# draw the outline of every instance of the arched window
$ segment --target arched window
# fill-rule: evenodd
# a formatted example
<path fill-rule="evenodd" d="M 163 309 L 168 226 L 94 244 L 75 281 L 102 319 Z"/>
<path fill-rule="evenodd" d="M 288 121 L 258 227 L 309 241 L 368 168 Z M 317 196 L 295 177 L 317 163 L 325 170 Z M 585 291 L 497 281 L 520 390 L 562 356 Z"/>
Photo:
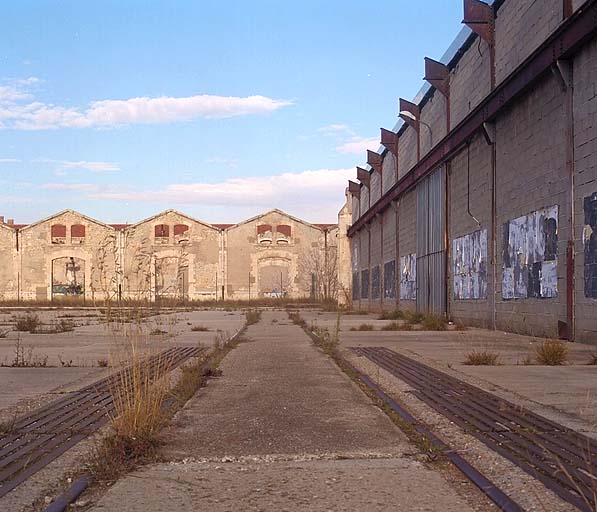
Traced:
<path fill-rule="evenodd" d="M 85 225 L 77 224 L 71 225 L 71 244 L 81 244 L 85 243 L 86 229 Z"/>
<path fill-rule="evenodd" d="M 154 231 L 154 238 L 156 244 L 169 244 L 169 226 L 165 224 L 160 224 L 155 226 Z"/>
<path fill-rule="evenodd" d="M 271 245 L 273 236 L 273 231 L 271 225 L 264 224 L 257 226 L 257 240 L 260 245 Z"/>
<path fill-rule="evenodd" d="M 276 228 L 276 235 L 277 245 L 289 245 L 290 241 L 292 230 L 291 226 L 287 225 L 278 225 Z"/>
<path fill-rule="evenodd" d="M 182 224 L 174 224 L 173 231 L 175 243 L 180 243 L 184 241 L 188 241 L 189 235 L 188 230 L 189 232 L 189 226 Z"/>
<path fill-rule="evenodd" d="M 66 234 L 67 230 L 65 225 L 59 224 L 55 224 L 51 226 L 51 243 L 61 245 L 66 244 Z"/>

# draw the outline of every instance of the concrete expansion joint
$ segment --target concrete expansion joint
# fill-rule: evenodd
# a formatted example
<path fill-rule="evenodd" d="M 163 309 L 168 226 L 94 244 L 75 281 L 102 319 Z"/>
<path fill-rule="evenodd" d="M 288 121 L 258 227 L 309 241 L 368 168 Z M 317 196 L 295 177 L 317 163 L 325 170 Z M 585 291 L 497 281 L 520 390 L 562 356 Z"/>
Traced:
<path fill-rule="evenodd" d="M 344 460 L 387 460 L 408 457 L 416 458 L 420 454 L 416 453 L 401 453 L 399 458 L 395 453 L 369 452 L 344 452 L 342 453 L 293 454 L 277 454 L 232 456 L 197 458 L 191 457 L 168 462 L 168 466 L 181 466 L 193 464 L 259 463 L 294 462 L 327 461 Z"/>

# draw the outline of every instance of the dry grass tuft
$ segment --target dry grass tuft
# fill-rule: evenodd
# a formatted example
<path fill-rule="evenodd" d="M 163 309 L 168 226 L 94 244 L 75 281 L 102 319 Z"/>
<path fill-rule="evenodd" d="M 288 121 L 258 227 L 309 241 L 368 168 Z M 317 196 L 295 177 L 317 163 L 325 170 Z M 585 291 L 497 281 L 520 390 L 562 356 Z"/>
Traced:
<path fill-rule="evenodd" d="M 352 327 L 348 330 L 353 331 L 372 331 L 374 330 L 374 326 L 372 324 L 368 324 L 364 323 L 356 327 Z"/>
<path fill-rule="evenodd" d="M 431 315 L 427 315 L 422 319 L 421 324 L 423 329 L 429 331 L 443 331 L 447 330 L 447 324 L 446 319 L 442 317 Z"/>
<path fill-rule="evenodd" d="M 257 310 L 247 310 L 245 314 L 246 321 L 246 325 L 252 325 L 258 323 L 261 317 L 261 311 Z"/>
<path fill-rule="evenodd" d="M 41 322 L 37 314 L 30 313 L 20 316 L 15 317 L 15 330 L 23 332 L 33 332 L 37 330 L 41 324 Z"/>
<path fill-rule="evenodd" d="M 486 350 L 480 351 L 474 350 L 464 355 L 466 360 L 462 363 L 466 365 L 483 366 L 494 366 L 498 364 L 499 354 L 491 352 Z"/>
<path fill-rule="evenodd" d="M 408 310 L 404 312 L 404 319 L 409 323 L 415 325 L 413 324 L 418 324 L 422 322 L 425 316 L 421 313 L 416 312 Z"/>
<path fill-rule="evenodd" d="M 589 362 L 586 364 L 591 365 L 597 365 L 597 354 L 592 354 L 590 357 Z"/>
<path fill-rule="evenodd" d="M 195 325 L 191 327 L 191 331 L 194 332 L 206 332 L 210 330 L 209 328 L 203 325 Z"/>
<path fill-rule="evenodd" d="M 557 366 L 565 364 L 568 359 L 568 348 L 565 343 L 559 340 L 547 340 L 535 349 L 535 356 L 538 364 L 552 366 Z"/>
<path fill-rule="evenodd" d="M 404 322 L 393 321 L 385 325 L 380 329 L 383 331 L 410 331 L 412 330 L 412 326 L 410 323 Z"/>
<path fill-rule="evenodd" d="M 382 313 L 379 318 L 381 320 L 399 320 L 404 319 L 405 316 L 403 311 L 397 309 L 397 310 L 385 312 Z"/>

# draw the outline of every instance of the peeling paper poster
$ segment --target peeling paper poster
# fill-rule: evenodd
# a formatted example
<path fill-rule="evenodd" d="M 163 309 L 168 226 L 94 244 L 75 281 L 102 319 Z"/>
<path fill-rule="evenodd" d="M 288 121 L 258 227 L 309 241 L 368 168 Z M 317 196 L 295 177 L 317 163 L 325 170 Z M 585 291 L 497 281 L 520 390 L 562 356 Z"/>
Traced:
<path fill-rule="evenodd" d="M 590 298 L 597 299 L 597 192 L 594 192 L 592 195 L 584 198 L 584 214 L 585 218 L 584 223 L 583 237 L 584 253 L 584 269 L 585 297 Z"/>
<path fill-rule="evenodd" d="M 474 232 L 453 240 L 452 245 L 453 271 L 453 291 L 455 299 L 462 299 L 482 300 L 487 298 L 487 230 L 479 230 Z"/>
<path fill-rule="evenodd" d="M 414 253 L 400 258 L 400 299 L 407 300 L 416 300 L 416 254 Z"/>
<path fill-rule="evenodd" d="M 385 263 L 384 266 L 384 299 L 392 299 L 396 298 L 396 263 L 394 259 L 390 261 Z"/>
<path fill-rule="evenodd" d="M 531 298 L 552 298 L 557 296 L 557 253 L 558 231 L 558 206 L 555 205 L 506 222 L 503 226 L 503 241 L 502 253 L 503 257 L 502 298 L 506 300 L 510 299 Z"/>

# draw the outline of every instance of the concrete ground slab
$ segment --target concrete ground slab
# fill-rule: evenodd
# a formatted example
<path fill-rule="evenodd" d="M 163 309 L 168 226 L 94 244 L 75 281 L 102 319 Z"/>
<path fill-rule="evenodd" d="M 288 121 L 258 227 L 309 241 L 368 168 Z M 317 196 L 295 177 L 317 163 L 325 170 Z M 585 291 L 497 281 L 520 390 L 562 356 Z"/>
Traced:
<path fill-rule="evenodd" d="M 430 471 L 419 462 L 403 459 L 343 460 L 289 461 L 257 463 L 231 463 L 195 462 L 184 464 L 164 464 L 137 472 L 134 476 L 118 482 L 92 511 L 107 511 L 139 512 L 176 510 L 182 512 L 200 510 L 215 512 L 245 511 L 276 512 L 305 510 L 326 512 L 351 510 L 358 511 L 425 511 L 464 512 L 471 509 L 438 474 Z"/>
<path fill-rule="evenodd" d="M 302 330 L 288 321 L 286 312 L 263 312 L 261 322 L 248 328 L 246 340 L 225 358 L 222 365 L 223 377 L 211 381 L 177 416 L 169 433 L 164 455 L 171 463 L 151 466 L 127 476 L 112 487 L 98 502 L 93 511 L 135 511 L 254 510 L 269 511 L 292 510 L 416 510 L 468 511 L 472 510 L 440 474 L 431 470 L 416 460 L 416 451 L 403 434 L 335 365 L 328 357 L 316 348 Z"/>
<path fill-rule="evenodd" d="M 559 367 L 526 364 L 527 358 L 534 362 L 536 349 L 544 340 L 540 338 L 475 328 L 470 328 L 464 331 L 382 331 L 378 330 L 362 332 L 349 331 L 350 326 L 371 323 L 378 329 L 390 322 L 377 320 L 379 315 L 345 315 L 341 317 L 339 336 L 342 348 L 358 346 L 384 346 L 420 361 L 528 408 L 533 411 L 572 428 L 597 438 L 597 366 L 587 364 L 597 352 L 596 345 L 576 343 L 566 343 L 569 354 L 567 364 Z M 486 350 L 499 355 L 499 366 L 471 366 L 462 364 L 467 354 L 474 350 Z M 337 319 L 336 312 L 300 312 L 306 322 L 334 331 Z"/>
<path fill-rule="evenodd" d="M 60 394 L 73 391 L 105 376 L 107 372 L 104 368 L 0 368 L 0 410 L 10 407 L 25 399 L 29 399 L 42 394 Z"/>

